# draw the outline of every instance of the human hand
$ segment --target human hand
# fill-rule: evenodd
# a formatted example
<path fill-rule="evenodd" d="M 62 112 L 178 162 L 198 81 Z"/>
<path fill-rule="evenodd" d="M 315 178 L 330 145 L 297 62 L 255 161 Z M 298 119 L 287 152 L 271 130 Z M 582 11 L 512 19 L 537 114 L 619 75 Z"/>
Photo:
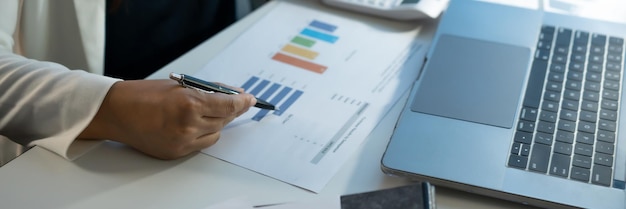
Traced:
<path fill-rule="evenodd" d="M 219 139 L 221 130 L 231 121 L 245 112 L 257 102 L 252 95 L 245 93 L 234 95 L 215 93 L 207 93 L 183 87 L 172 80 L 139 80 L 135 81 L 119 81 L 112 86 L 93 120 L 78 138 L 99 139 L 109 139 L 126 144 L 148 155 L 161 159 L 172 159 L 179 158 L 213 145 Z"/>

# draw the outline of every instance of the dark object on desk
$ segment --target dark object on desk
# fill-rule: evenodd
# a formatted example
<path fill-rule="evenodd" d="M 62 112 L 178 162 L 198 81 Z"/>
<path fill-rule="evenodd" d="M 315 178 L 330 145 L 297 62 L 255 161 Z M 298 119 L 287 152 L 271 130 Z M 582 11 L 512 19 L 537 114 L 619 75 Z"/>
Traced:
<path fill-rule="evenodd" d="M 341 208 L 344 209 L 429 209 L 436 208 L 435 201 L 435 194 L 434 187 L 427 182 L 423 182 L 410 185 L 387 189 L 341 196 Z"/>

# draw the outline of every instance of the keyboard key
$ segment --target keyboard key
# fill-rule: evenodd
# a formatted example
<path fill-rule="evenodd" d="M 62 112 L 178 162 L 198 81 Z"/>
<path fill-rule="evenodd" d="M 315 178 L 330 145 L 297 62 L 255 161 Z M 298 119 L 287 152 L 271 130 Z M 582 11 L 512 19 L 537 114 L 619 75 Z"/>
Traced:
<path fill-rule="evenodd" d="M 521 152 L 522 147 L 521 149 L 521 147 L 522 143 L 516 142 L 514 142 L 512 147 L 511 150 L 511 154 L 515 155 L 519 155 Z"/>
<path fill-rule="evenodd" d="M 583 74 L 580 72 L 573 71 L 569 71 L 568 74 L 567 78 L 572 80 L 581 81 L 583 80 Z"/>
<path fill-rule="evenodd" d="M 537 132 L 535 135 L 534 142 L 537 143 L 545 144 L 546 145 L 551 146 L 553 141 L 553 136 L 554 135 L 541 132 Z"/>
<path fill-rule="evenodd" d="M 585 90 L 593 91 L 595 92 L 599 92 L 601 89 L 601 84 L 598 82 L 594 82 L 589 81 L 585 82 Z"/>
<path fill-rule="evenodd" d="M 542 110 L 544 110 L 554 112 L 558 112 L 558 103 L 553 101 L 549 101 L 545 100 L 542 105 Z"/>
<path fill-rule="evenodd" d="M 603 100 L 601 103 L 601 108 L 604 109 L 616 111 L 618 105 L 616 101 L 607 100 Z"/>
<path fill-rule="evenodd" d="M 593 145 L 595 141 L 595 137 L 593 134 L 582 132 L 578 132 L 576 138 L 576 142 L 584 143 L 586 144 Z"/>
<path fill-rule="evenodd" d="M 572 167 L 571 171 L 571 175 L 570 175 L 572 179 L 584 182 L 589 182 L 590 174 L 590 170 L 588 169 L 577 167 Z"/>
<path fill-rule="evenodd" d="M 611 143 L 615 143 L 615 132 L 613 132 L 602 130 L 598 130 L 598 140 L 601 141 Z"/>
<path fill-rule="evenodd" d="M 572 30 L 567 28 L 558 28 L 556 36 L 557 38 L 555 42 L 556 45 L 567 46 L 569 46 L 571 40 L 572 34 Z"/>
<path fill-rule="evenodd" d="M 565 88 L 571 90 L 580 91 L 582 88 L 582 82 L 580 81 L 572 80 L 568 80 L 565 85 Z"/>
<path fill-rule="evenodd" d="M 596 130 L 596 125 L 597 124 L 584 121 L 581 121 L 579 122 L 578 131 L 586 132 L 587 133 L 594 134 Z"/>
<path fill-rule="evenodd" d="M 562 154 L 556 153 L 555 152 L 552 156 L 551 164 L 549 168 L 550 168 L 550 174 L 559 176 L 564 177 L 568 177 L 569 172 L 570 158 L 571 157 Z"/>
<path fill-rule="evenodd" d="M 600 119 L 598 123 L 598 129 L 607 131 L 614 132 L 616 131 L 616 123 L 612 121 L 608 121 L 606 120 Z"/>
<path fill-rule="evenodd" d="M 565 143 L 557 141 L 554 145 L 554 152 L 569 156 L 572 154 L 572 144 Z"/>
<path fill-rule="evenodd" d="M 572 132 L 562 130 L 558 130 L 556 134 L 556 140 L 559 141 L 569 143 L 573 143 L 574 139 L 574 133 Z"/>
<path fill-rule="evenodd" d="M 562 83 L 564 80 L 564 73 L 562 72 L 550 72 L 549 75 L 548 80 L 553 81 L 558 83 Z"/>
<path fill-rule="evenodd" d="M 590 50 L 590 55 L 594 55 L 603 56 L 604 54 L 604 45 L 591 45 Z"/>
<path fill-rule="evenodd" d="M 561 63 L 551 63 L 550 72 L 552 73 L 564 73 L 565 71 L 565 65 Z M 562 75 L 564 74 L 560 74 Z M 561 79 L 560 81 L 562 81 Z"/>
<path fill-rule="evenodd" d="M 536 108 L 524 107 L 523 106 L 521 113 L 520 118 L 527 121 L 536 121 L 538 115 L 538 111 Z"/>
<path fill-rule="evenodd" d="M 574 132 L 575 132 L 576 127 L 576 123 L 573 121 L 564 120 L 560 120 L 558 125 L 558 129 L 564 131 L 573 133 Z"/>
<path fill-rule="evenodd" d="M 524 102 L 524 106 L 538 108 L 540 103 L 540 99 L 542 95 L 543 84 L 544 82 L 548 64 L 546 60 L 539 60 L 535 59 L 533 62 L 529 79 L 526 90 Z"/>
<path fill-rule="evenodd" d="M 598 115 L 597 113 L 583 110 L 580 112 L 580 116 L 579 119 L 583 121 L 586 121 L 591 123 L 595 123 Z"/>
<path fill-rule="evenodd" d="M 588 49 L 587 44 L 581 43 L 574 43 L 573 47 L 572 48 L 573 53 L 586 54 Z"/>
<path fill-rule="evenodd" d="M 601 165 L 611 167 L 613 164 L 613 156 L 602 153 L 597 153 L 597 151 L 594 157 L 594 164 L 599 165 Z"/>
<path fill-rule="evenodd" d="M 550 51 L 547 49 L 540 48 L 536 50 L 535 55 L 536 60 L 539 59 L 544 60 L 548 60 L 550 57 Z M 565 63 L 565 60 L 562 60 L 561 63 Z M 563 59 L 562 57 L 561 59 Z M 556 55 L 555 56 L 556 58 Z"/>
<path fill-rule="evenodd" d="M 596 148 L 595 151 L 601 153 L 607 154 L 609 155 L 613 155 L 614 153 L 614 144 L 600 141 L 599 140 L 596 144 Z"/>
<path fill-rule="evenodd" d="M 610 186 L 610 183 L 612 179 L 611 172 L 612 174 L 612 169 L 609 167 L 598 165 L 594 165 L 593 168 L 593 172 L 592 176 L 591 181 L 594 184 L 605 186 Z"/>
<path fill-rule="evenodd" d="M 586 60 L 586 54 L 580 53 L 573 53 L 570 58 L 570 67 L 569 69 L 574 71 L 583 72 L 583 67 Z"/>
<path fill-rule="evenodd" d="M 510 155 L 508 163 L 509 166 L 518 168 L 525 169 L 528 161 L 528 158 L 524 156 L 516 155 Z"/>
<path fill-rule="evenodd" d="M 544 121 L 539 121 L 537 125 L 537 131 L 546 133 L 551 134 L 553 134 L 555 131 L 555 124 L 553 123 L 548 122 Z"/>
<path fill-rule="evenodd" d="M 551 40 L 539 40 L 537 46 L 537 48 L 548 50 L 550 50 L 552 48 L 552 44 Z"/>
<path fill-rule="evenodd" d="M 614 53 L 621 54 L 623 50 L 623 46 L 621 45 L 614 44 L 610 44 L 608 48 L 608 50 L 610 53 Z"/>
<path fill-rule="evenodd" d="M 540 116 L 540 120 L 554 123 L 555 122 L 556 122 L 557 117 L 557 113 L 555 112 L 545 111 L 541 111 Z"/>
<path fill-rule="evenodd" d="M 569 46 L 567 45 L 556 45 L 554 48 L 554 54 L 563 55 L 567 55 L 569 52 Z"/>
<path fill-rule="evenodd" d="M 600 112 L 600 118 L 603 119 L 611 121 L 616 121 L 617 119 L 617 112 L 614 110 L 605 109 L 601 109 Z"/>
<path fill-rule="evenodd" d="M 595 113 L 598 112 L 598 103 L 586 100 L 583 100 L 581 106 L 581 110 L 583 110 Z"/>
<path fill-rule="evenodd" d="M 594 72 L 601 73 L 603 72 L 603 68 L 601 64 L 590 62 L 589 61 L 587 68 L 589 72 Z"/>
<path fill-rule="evenodd" d="M 599 101 L 600 95 L 598 92 L 590 91 L 585 91 L 583 94 L 583 100 L 591 101 L 595 102 Z"/>
<path fill-rule="evenodd" d="M 624 40 L 623 38 L 615 37 L 609 37 L 609 45 L 615 45 L 620 46 L 624 45 Z"/>
<path fill-rule="evenodd" d="M 603 99 L 607 99 L 615 101 L 618 101 L 619 97 L 619 92 L 612 90 L 608 90 L 608 89 L 604 91 L 603 90 L 602 97 Z"/>
<path fill-rule="evenodd" d="M 608 53 L 607 58 L 607 69 L 608 67 L 608 63 L 612 62 L 613 63 L 620 63 L 622 61 L 622 57 L 621 54 L 613 53 Z M 612 66 L 612 68 L 615 68 L 613 66 Z M 615 69 L 613 69 L 611 69 L 613 70 Z"/>
<path fill-rule="evenodd" d="M 604 84 L 604 88 L 605 88 L 618 91 L 620 90 L 620 86 L 619 81 L 607 80 L 605 80 Z"/>
<path fill-rule="evenodd" d="M 532 133 L 521 131 L 517 131 L 515 135 L 514 140 L 516 142 L 527 144 L 530 144 L 532 141 L 532 137 L 533 137 Z"/>
<path fill-rule="evenodd" d="M 532 150 L 529 165 L 529 170 L 535 171 L 537 172 L 546 173 L 548 169 L 548 165 L 550 157 L 550 153 L 551 149 L 550 147 L 542 144 L 534 144 Z"/>
<path fill-rule="evenodd" d="M 622 64 L 621 66 L 620 62 L 610 61 L 612 62 L 607 62 L 606 67 L 607 70 L 619 73 L 622 69 Z"/>
<path fill-rule="evenodd" d="M 619 81 L 621 76 L 620 76 L 619 72 L 610 71 L 606 71 L 605 76 L 606 79 L 614 80 L 615 81 Z"/>
<path fill-rule="evenodd" d="M 575 91 L 567 89 L 566 89 L 563 96 L 565 97 L 563 98 L 574 101 L 579 101 L 580 99 L 580 94 L 582 94 L 578 91 Z"/>
<path fill-rule="evenodd" d="M 579 105 L 578 101 L 571 100 L 565 99 L 564 99 L 562 103 L 562 107 L 566 109 L 577 111 L 579 107 Z"/>
<path fill-rule="evenodd" d="M 575 154 L 573 158 L 572 166 L 573 164 L 574 166 L 589 169 L 591 169 L 592 163 L 592 158 L 588 156 L 586 156 Z"/>
<path fill-rule="evenodd" d="M 593 146 L 587 144 L 581 143 L 577 143 L 575 146 L 574 153 L 576 154 L 585 156 L 590 157 L 593 155 Z M 590 161 L 590 158 L 589 159 Z"/>
<path fill-rule="evenodd" d="M 592 62 L 602 64 L 604 63 L 604 53 L 594 53 L 589 55 L 589 62 Z"/>
<path fill-rule="evenodd" d="M 569 110 L 563 109 L 560 114 L 560 119 L 562 119 L 572 121 L 577 121 L 577 117 L 578 115 L 576 111 Z"/>
<path fill-rule="evenodd" d="M 524 121 L 525 120 L 520 120 L 518 123 L 518 128 L 516 128 L 520 131 L 528 132 L 530 133 L 534 132 L 535 124 L 534 122 Z"/>
<path fill-rule="evenodd" d="M 549 41 L 553 40 L 554 33 L 556 30 L 554 26 L 544 25 L 541 29 L 540 31 L 539 40 L 549 40 Z"/>
<path fill-rule="evenodd" d="M 591 38 L 591 44 L 594 45 L 604 46 L 606 43 L 607 38 L 606 35 L 600 34 L 598 34 L 594 33 Z"/>
<path fill-rule="evenodd" d="M 549 81 L 546 86 L 546 90 L 553 92 L 555 92 L 559 94 L 560 97 L 560 93 L 562 90 L 562 83 L 559 82 Z"/>
<path fill-rule="evenodd" d="M 598 83 L 601 82 L 602 78 L 602 75 L 600 73 L 594 72 L 588 72 L 586 78 L 587 81 L 596 82 Z"/>
<path fill-rule="evenodd" d="M 544 99 L 547 100 L 549 100 L 555 102 L 560 102 L 561 96 L 560 92 L 550 91 L 545 91 L 544 95 Z"/>
<path fill-rule="evenodd" d="M 574 42 L 583 45 L 587 45 L 587 44 L 589 40 L 589 32 L 584 31 L 580 31 L 578 29 L 575 33 L 574 38 Z"/>

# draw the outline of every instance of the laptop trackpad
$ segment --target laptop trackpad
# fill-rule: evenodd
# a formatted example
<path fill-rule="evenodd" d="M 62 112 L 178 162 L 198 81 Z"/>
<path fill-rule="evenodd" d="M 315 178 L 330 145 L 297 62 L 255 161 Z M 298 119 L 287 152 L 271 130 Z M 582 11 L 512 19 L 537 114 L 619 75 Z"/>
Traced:
<path fill-rule="evenodd" d="M 422 77 L 411 107 L 412 111 L 496 126 L 500 127 L 509 128 L 513 127 L 514 118 L 526 75 L 531 54 L 528 48 L 472 39 L 450 35 L 441 35 Z"/>

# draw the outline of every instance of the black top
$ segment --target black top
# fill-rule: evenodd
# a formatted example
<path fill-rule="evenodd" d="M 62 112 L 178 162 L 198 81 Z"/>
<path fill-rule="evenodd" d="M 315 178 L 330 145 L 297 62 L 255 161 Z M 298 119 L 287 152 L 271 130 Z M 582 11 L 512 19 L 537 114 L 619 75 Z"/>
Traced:
<path fill-rule="evenodd" d="M 143 79 L 235 21 L 235 5 L 233 0 L 107 0 L 105 52 L 105 75 L 125 79 Z"/>

